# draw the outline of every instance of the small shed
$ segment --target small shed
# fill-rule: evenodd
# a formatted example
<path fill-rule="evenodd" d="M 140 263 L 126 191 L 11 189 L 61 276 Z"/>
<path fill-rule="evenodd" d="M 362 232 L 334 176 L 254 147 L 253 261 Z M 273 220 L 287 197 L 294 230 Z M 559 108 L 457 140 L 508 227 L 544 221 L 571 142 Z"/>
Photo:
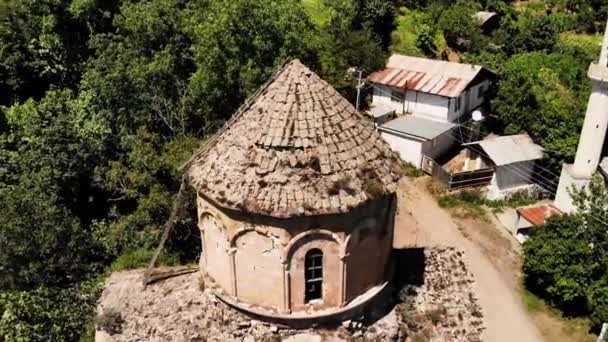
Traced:
<path fill-rule="evenodd" d="M 378 129 L 386 142 L 391 146 L 392 150 L 398 153 L 402 160 L 410 163 L 419 168 L 421 167 L 423 156 L 427 156 L 435 159 L 455 146 L 456 142 L 451 132 L 456 125 L 451 123 L 432 120 L 411 115 L 406 115 L 387 122 L 379 126 Z"/>
<path fill-rule="evenodd" d="M 488 11 L 479 11 L 473 16 L 478 20 L 480 28 L 485 32 L 489 32 L 493 30 L 498 27 L 499 22 L 500 18 L 496 12 Z"/>
<path fill-rule="evenodd" d="M 523 244 L 530 234 L 533 228 L 545 225 L 547 219 L 550 217 L 564 214 L 556 207 L 550 203 L 544 203 L 531 206 L 523 207 L 516 209 L 517 217 L 514 225 L 511 230 L 512 235 L 513 234 L 517 241 Z"/>
<path fill-rule="evenodd" d="M 534 175 L 537 161 L 543 158 L 543 148 L 535 143 L 527 134 L 518 134 L 520 135 L 502 136 L 492 135 L 487 137 L 483 140 L 464 144 L 467 148 L 469 158 L 477 160 L 482 159 L 484 163 L 493 166 L 495 170 L 494 176 L 490 185 L 490 190 L 487 196 L 492 199 L 498 199 L 503 198 L 514 192 L 528 190 L 534 186 Z"/>

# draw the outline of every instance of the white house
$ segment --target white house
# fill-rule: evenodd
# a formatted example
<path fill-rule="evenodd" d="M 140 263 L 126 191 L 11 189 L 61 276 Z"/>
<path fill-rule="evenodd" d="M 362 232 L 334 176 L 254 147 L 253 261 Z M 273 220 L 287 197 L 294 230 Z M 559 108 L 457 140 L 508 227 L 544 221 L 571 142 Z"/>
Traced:
<path fill-rule="evenodd" d="M 368 81 L 373 83 L 374 87 L 372 106 L 383 104 L 387 105 L 394 109 L 397 114 L 409 113 L 418 116 L 434 120 L 446 122 L 454 122 L 464 115 L 467 115 L 482 105 L 485 101 L 485 96 L 491 84 L 493 77 L 492 73 L 480 66 L 414 57 L 395 54 L 390 57 L 386 69 L 372 73 L 368 77 Z"/>
<path fill-rule="evenodd" d="M 456 125 L 469 119 L 473 111 L 481 107 L 486 102 L 486 94 L 494 77 L 492 73 L 480 66 L 441 61 L 395 54 L 390 57 L 385 69 L 370 74 L 367 79 L 373 84 L 374 88 L 370 114 L 376 121 L 383 137 L 402 158 L 416 166 L 421 168 L 423 156 L 436 158 L 460 143 L 451 131 Z M 391 121 L 385 120 L 397 116 Z"/>
<path fill-rule="evenodd" d="M 489 187 L 488 198 L 493 199 L 498 199 L 503 198 L 517 191 L 526 191 L 537 187 L 535 185 L 534 175 L 537 161 L 543 158 L 543 148 L 533 142 L 531 138 L 526 134 L 518 134 L 520 135 L 502 136 L 489 136 L 481 141 L 464 144 L 470 151 L 469 156 L 478 160 L 483 159 L 483 163 L 468 161 L 465 165 L 485 164 L 494 167 L 494 174 Z"/>

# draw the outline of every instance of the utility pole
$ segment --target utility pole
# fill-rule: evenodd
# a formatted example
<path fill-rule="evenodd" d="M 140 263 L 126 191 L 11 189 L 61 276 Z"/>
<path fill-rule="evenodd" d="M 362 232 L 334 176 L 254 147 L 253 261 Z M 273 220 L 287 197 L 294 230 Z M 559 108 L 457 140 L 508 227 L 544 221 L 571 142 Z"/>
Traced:
<path fill-rule="evenodd" d="M 356 88 L 357 88 L 356 107 L 356 111 L 358 112 L 360 107 L 359 102 L 360 102 L 360 98 L 361 90 L 363 86 L 362 77 L 362 70 L 360 69 L 358 69 L 358 79 Z"/>

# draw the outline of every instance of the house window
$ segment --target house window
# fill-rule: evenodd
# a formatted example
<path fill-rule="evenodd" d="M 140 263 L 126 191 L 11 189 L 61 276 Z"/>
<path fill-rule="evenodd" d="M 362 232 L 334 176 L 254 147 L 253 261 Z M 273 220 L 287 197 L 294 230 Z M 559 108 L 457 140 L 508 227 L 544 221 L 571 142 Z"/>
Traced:
<path fill-rule="evenodd" d="M 478 88 L 478 93 L 477 95 L 480 100 L 483 97 L 484 93 L 485 90 L 483 85 Z"/>
<path fill-rule="evenodd" d="M 323 272 L 323 254 L 321 250 L 317 249 L 312 249 L 306 253 L 305 258 L 305 299 L 306 303 L 318 299 L 322 298 Z"/>

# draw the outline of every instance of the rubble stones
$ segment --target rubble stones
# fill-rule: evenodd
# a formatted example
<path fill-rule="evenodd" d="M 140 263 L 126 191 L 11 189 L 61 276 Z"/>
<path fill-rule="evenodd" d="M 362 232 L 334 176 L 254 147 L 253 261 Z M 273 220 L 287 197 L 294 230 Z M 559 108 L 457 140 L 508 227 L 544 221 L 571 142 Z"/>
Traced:
<path fill-rule="evenodd" d="M 103 308 L 111 307 L 121 314 L 124 321 L 121 333 L 110 336 L 102 331 L 96 331 L 96 342 L 152 341 L 230 342 L 287 341 L 295 342 L 304 341 L 414 341 L 419 340 L 441 342 L 455 341 L 477 342 L 482 341 L 484 326 L 482 313 L 474 292 L 474 280 L 467 269 L 463 253 L 452 248 L 436 248 L 425 250 L 424 284 L 420 285 L 408 285 L 399 292 L 400 302 L 387 313 L 370 321 L 363 317 L 344 322 L 333 329 L 322 328 L 303 330 L 293 330 L 253 319 L 230 308 L 215 298 L 210 289 L 201 291 L 198 286 L 199 273 L 194 273 L 170 278 L 150 285 L 144 289 L 141 284 L 142 270 L 115 273 L 110 276 L 99 302 L 98 312 L 103 312 Z M 396 270 L 403 273 L 408 270 Z"/>
<path fill-rule="evenodd" d="M 463 253 L 453 248 L 436 248 L 425 250 L 425 260 L 424 283 L 420 286 L 410 286 L 401 290 L 400 296 L 403 303 L 399 304 L 397 309 L 405 323 L 406 330 L 405 334 L 412 337 L 419 336 L 423 339 L 431 341 L 447 341 L 482 342 L 484 329 L 483 316 L 474 291 L 474 280 L 467 268 Z"/>

